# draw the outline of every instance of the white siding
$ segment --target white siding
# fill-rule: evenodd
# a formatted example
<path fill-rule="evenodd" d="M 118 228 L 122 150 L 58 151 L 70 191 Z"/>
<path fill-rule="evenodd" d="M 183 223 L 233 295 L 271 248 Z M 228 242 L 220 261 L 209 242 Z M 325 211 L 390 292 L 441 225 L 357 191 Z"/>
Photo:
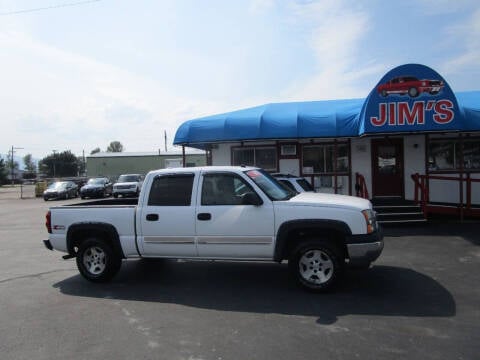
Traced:
<path fill-rule="evenodd" d="M 231 147 L 241 145 L 239 144 L 232 144 L 228 143 L 230 144 L 218 144 L 218 148 L 214 149 L 212 149 L 212 165 L 217 166 L 227 165 L 231 165 Z"/>
<path fill-rule="evenodd" d="M 357 139 L 352 139 L 351 144 L 351 153 L 352 175 L 352 195 L 355 195 L 355 175 L 357 172 L 364 176 L 367 186 L 370 197 L 372 193 L 372 177 L 371 154 L 371 138 L 361 138 Z"/>
<path fill-rule="evenodd" d="M 415 187 L 411 175 L 418 173 L 421 175 L 425 175 L 425 139 L 424 135 L 408 135 L 404 137 L 404 173 L 405 199 L 412 200 L 414 199 L 414 191 Z"/>
<path fill-rule="evenodd" d="M 299 176 L 300 172 L 300 159 L 280 159 L 279 162 L 279 171 L 280 173 L 291 174 L 297 176 Z"/>

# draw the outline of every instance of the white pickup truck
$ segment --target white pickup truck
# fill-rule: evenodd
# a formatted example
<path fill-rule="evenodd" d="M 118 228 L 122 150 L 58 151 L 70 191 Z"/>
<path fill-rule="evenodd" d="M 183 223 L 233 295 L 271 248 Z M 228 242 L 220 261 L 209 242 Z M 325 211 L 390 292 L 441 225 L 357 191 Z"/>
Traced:
<path fill-rule="evenodd" d="M 250 167 L 224 167 L 179 168 L 151 171 L 146 177 L 138 199 L 110 199 L 50 208 L 46 216 L 49 239 L 44 241 L 46 248 L 67 253 L 64 258 L 75 258 L 80 273 L 87 279 L 94 282 L 109 281 L 119 271 L 123 258 L 172 258 L 271 261 L 280 262 L 287 260 L 293 276 L 299 284 L 310 290 L 321 291 L 329 289 L 337 283 L 346 264 L 368 267 L 380 254 L 383 248 L 383 239 L 370 201 L 356 197 L 315 193 L 294 193 L 261 169 Z"/>

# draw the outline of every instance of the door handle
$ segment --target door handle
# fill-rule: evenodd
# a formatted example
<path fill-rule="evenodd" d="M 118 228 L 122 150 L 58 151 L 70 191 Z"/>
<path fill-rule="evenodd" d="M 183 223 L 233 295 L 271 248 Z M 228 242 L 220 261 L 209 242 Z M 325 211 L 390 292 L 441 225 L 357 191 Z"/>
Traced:
<path fill-rule="evenodd" d="M 146 220 L 149 221 L 158 221 L 159 219 L 159 215 L 157 214 L 147 214 L 146 216 Z"/>
<path fill-rule="evenodd" d="M 211 214 L 209 213 L 200 213 L 197 215 L 197 219 L 203 221 L 211 220 Z"/>

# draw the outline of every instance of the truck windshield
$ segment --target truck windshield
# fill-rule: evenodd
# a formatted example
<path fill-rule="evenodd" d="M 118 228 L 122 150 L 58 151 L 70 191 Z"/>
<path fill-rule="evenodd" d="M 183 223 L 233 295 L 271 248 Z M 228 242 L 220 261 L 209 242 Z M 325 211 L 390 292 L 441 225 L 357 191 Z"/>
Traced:
<path fill-rule="evenodd" d="M 283 200 L 287 200 L 296 195 L 296 193 L 280 183 L 273 177 L 268 173 L 263 170 L 259 169 L 249 170 L 245 172 L 246 175 L 255 182 L 255 183 L 271 200 L 276 201 Z"/>

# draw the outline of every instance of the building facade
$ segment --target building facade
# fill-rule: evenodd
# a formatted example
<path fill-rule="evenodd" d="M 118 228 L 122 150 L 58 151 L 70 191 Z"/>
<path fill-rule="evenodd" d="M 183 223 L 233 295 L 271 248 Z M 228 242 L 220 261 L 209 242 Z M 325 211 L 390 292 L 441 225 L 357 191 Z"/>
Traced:
<path fill-rule="evenodd" d="M 428 67 L 416 64 L 407 64 L 393 69 L 382 78 L 366 99 L 359 99 L 273 104 L 187 121 L 178 129 L 174 144 L 208 150 L 211 165 L 255 165 L 273 172 L 289 173 L 306 177 L 317 191 L 362 196 L 368 198 L 396 198 L 412 200 L 431 208 L 425 210 L 475 212 L 480 202 L 480 92 L 454 93 L 443 77 Z"/>

